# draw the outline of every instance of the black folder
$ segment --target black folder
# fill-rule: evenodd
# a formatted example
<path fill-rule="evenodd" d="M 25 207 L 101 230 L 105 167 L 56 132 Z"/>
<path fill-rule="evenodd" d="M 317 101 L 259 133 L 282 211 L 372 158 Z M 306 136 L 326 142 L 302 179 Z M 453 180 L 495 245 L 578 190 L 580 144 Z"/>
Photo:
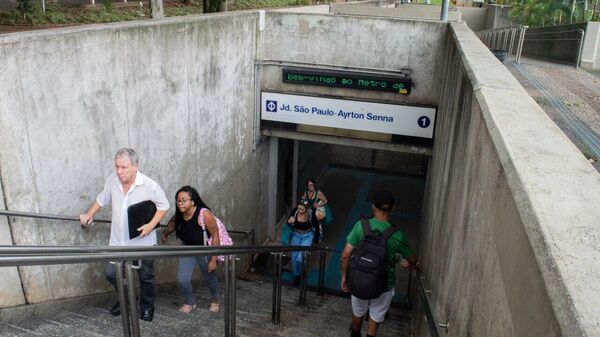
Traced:
<path fill-rule="evenodd" d="M 138 228 L 150 222 L 154 216 L 156 212 L 156 205 L 152 201 L 148 200 L 132 205 L 130 205 L 127 210 L 128 215 L 129 231 L 129 238 L 132 239 L 140 235 L 141 233 Z"/>

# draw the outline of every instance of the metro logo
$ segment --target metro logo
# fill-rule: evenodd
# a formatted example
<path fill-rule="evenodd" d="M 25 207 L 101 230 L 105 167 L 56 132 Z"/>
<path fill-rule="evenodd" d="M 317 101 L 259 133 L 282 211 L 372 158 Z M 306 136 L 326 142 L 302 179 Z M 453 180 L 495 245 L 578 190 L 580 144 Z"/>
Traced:
<path fill-rule="evenodd" d="M 266 111 L 271 112 L 277 112 L 277 110 L 278 106 L 277 101 L 271 100 L 266 100 Z"/>

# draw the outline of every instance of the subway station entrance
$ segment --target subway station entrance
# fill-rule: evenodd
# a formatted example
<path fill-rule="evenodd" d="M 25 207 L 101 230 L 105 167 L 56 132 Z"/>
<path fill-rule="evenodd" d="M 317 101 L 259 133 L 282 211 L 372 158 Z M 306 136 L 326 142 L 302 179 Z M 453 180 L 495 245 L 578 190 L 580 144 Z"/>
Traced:
<path fill-rule="evenodd" d="M 433 141 L 436 107 L 402 103 L 413 85 L 409 74 L 370 72 L 364 69 L 346 70 L 294 67 L 276 64 L 274 69 L 270 69 L 273 83 L 274 72 L 281 71 L 282 90 L 264 90 L 256 94 L 261 96 L 260 119 L 261 135 L 267 137 L 269 146 L 268 163 L 268 185 L 266 193 L 269 197 L 268 222 L 270 239 L 285 244 L 289 243 L 291 235 L 287 220 L 297 201 L 306 191 L 308 177 L 316 180 L 318 190 L 325 194 L 333 215 L 333 223 L 324 225 L 322 245 L 333 248 L 333 254 L 329 254 L 325 269 L 325 288 L 336 293 L 340 288 L 340 254 L 346 243 L 346 237 L 361 216 L 372 217 L 371 202 L 374 191 L 386 189 L 393 193 L 396 204 L 391 220 L 407 237 L 413 249 L 418 250 L 418 227 L 420 223 L 427 170 Z M 409 291 L 408 273 L 400 268 L 397 273 L 396 300 L 404 299 Z M 312 263 L 308 278 L 308 286 L 317 284 L 318 272 L 316 263 Z M 307 89 L 330 87 L 330 95 L 306 94 Z M 283 278 L 289 282 L 294 278 L 290 273 L 284 273 Z M 385 91 L 384 100 L 378 95 Z M 331 88 L 342 88 L 338 92 Z"/>

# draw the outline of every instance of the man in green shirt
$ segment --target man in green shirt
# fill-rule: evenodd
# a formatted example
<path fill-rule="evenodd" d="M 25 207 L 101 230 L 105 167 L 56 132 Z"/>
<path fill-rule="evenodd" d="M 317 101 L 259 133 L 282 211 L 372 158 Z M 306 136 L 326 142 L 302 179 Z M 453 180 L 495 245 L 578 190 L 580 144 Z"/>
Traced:
<path fill-rule="evenodd" d="M 406 260 L 401 263 L 404 268 L 417 265 L 417 256 L 412 250 L 406 239 L 405 235 L 401 231 L 396 231 L 386 242 L 387 276 L 387 284 L 386 291 L 377 298 L 370 300 L 363 300 L 351 295 L 351 298 L 353 311 L 351 329 L 351 337 L 361 337 L 360 333 L 362 322 L 367 311 L 369 312 L 369 316 L 367 332 L 367 337 L 375 336 L 379 325 L 384 319 L 394 294 L 395 277 L 394 266 L 394 260 L 396 253 L 400 253 Z M 394 209 L 395 201 L 390 191 L 381 191 L 374 194 L 372 205 L 372 209 L 374 217 L 369 220 L 372 231 L 376 231 L 382 233 L 392 225 L 389 221 L 390 214 Z M 354 248 L 364 237 L 362 226 L 359 220 L 355 225 L 353 229 L 347 237 L 347 243 L 342 253 L 341 260 L 341 285 L 342 291 L 347 292 L 349 291 L 346 278 L 349 260 Z"/>

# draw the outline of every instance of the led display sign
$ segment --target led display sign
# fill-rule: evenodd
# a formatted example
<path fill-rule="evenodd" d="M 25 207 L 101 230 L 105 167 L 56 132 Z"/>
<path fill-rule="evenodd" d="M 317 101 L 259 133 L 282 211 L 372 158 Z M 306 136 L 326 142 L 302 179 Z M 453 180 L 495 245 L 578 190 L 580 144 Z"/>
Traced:
<path fill-rule="evenodd" d="M 313 85 L 344 88 L 366 90 L 393 92 L 405 95 L 410 94 L 412 83 L 412 79 L 406 77 L 374 74 L 356 72 L 334 71 L 324 71 L 312 69 L 292 68 L 283 68 L 282 72 L 283 76 L 283 82 L 295 84 Z"/>

